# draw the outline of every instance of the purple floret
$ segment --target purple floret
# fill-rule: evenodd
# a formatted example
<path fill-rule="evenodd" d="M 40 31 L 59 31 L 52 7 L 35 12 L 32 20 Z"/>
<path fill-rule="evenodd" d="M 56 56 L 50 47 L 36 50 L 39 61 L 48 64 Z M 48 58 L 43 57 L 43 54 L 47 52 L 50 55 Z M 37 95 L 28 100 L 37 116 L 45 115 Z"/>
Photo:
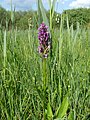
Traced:
<path fill-rule="evenodd" d="M 50 37 L 48 30 L 48 26 L 45 25 L 45 23 L 42 23 L 38 29 L 39 32 L 38 33 L 39 45 L 38 50 L 40 54 L 43 54 L 41 55 L 45 58 L 47 58 L 50 47 L 50 43 L 49 45 L 50 41 L 49 37 L 50 39 L 49 35 Z"/>

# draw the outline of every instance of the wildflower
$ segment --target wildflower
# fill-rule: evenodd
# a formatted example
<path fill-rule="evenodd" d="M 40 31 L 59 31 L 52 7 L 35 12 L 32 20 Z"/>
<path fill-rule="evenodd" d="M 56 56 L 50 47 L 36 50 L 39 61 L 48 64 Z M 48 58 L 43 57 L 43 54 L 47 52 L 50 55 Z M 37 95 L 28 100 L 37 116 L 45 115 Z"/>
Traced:
<path fill-rule="evenodd" d="M 45 23 L 42 23 L 38 29 L 39 32 L 38 33 L 39 45 L 38 50 L 41 55 L 45 58 L 49 57 L 48 56 L 49 51 L 50 47 L 50 35 L 48 31 L 48 26 L 45 25 Z"/>

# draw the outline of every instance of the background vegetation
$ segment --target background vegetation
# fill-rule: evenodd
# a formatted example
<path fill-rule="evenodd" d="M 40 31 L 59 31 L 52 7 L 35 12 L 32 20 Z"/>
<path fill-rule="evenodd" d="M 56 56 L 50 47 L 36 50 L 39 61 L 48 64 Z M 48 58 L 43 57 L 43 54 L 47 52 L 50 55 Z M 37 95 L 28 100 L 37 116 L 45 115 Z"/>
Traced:
<path fill-rule="evenodd" d="M 46 59 L 46 63 L 47 69 L 45 75 L 47 75 L 46 89 L 44 91 L 43 82 L 43 66 L 42 59 L 39 54 L 37 50 L 38 46 L 38 32 L 36 28 L 38 27 L 38 22 L 37 24 L 38 19 L 37 12 L 29 11 L 17 11 L 17 12 L 7 11 L 1 7 L 0 18 L 0 60 L 0 119 L 3 120 L 90 120 L 90 61 L 90 29 L 87 24 L 89 24 L 89 16 L 90 12 L 86 13 L 88 11 L 90 11 L 90 9 L 84 9 L 70 10 L 64 11 L 62 15 L 56 13 L 51 20 L 49 17 L 49 11 L 47 11 L 47 16 L 49 21 L 52 20 L 53 26 L 51 24 L 52 44 L 52 57 L 49 55 L 48 59 Z M 82 14 L 79 13 L 82 11 Z"/>
<path fill-rule="evenodd" d="M 64 26 L 66 29 L 66 18 L 68 14 L 69 24 L 71 27 L 72 23 L 75 30 L 76 29 L 77 23 L 78 21 L 80 24 L 80 25 L 87 28 L 88 27 L 90 27 L 90 8 L 86 9 L 88 8 L 80 8 L 76 9 L 66 10 L 62 13 L 63 15 L 65 20 L 64 21 Z M 37 28 L 38 24 L 37 22 L 38 20 L 38 16 L 37 11 L 14 11 L 14 26 L 15 26 L 19 29 L 24 29 L 22 30 L 28 29 L 29 25 L 30 23 L 31 25 L 31 27 Z M 5 29 L 6 25 L 6 19 L 8 23 L 8 29 L 11 29 L 11 13 L 10 11 L 6 11 L 4 8 L 0 7 L 0 23 Z M 56 12 L 54 13 L 53 22 L 53 27 L 58 28 L 59 28 L 59 26 L 61 18 L 61 14 Z M 46 11 L 47 17 L 49 21 L 49 11 Z M 34 16 L 34 23 L 33 21 L 33 17 L 31 16 Z"/>

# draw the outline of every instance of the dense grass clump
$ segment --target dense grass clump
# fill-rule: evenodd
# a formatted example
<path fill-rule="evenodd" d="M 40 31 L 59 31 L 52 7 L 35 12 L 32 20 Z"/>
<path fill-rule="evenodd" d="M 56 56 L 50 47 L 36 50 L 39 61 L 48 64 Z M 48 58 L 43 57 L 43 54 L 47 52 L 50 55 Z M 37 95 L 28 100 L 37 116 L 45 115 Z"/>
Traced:
<path fill-rule="evenodd" d="M 0 97 L 0 119 L 3 120 L 41 120 L 43 117 L 43 100 L 45 100 L 45 109 L 47 109 L 47 103 L 50 101 L 51 106 L 53 114 L 54 114 L 58 107 L 62 102 L 63 101 L 63 97 L 68 93 L 69 105 L 67 113 L 64 118 L 66 120 L 70 113 L 72 113 L 74 117 L 72 120 L 89 120 L 90 112 L 90 91 L 89 87 L 90 81 L 90 30 L 76 28 L 78 29 L 74 31 L 72 26 L 70 29 L 66 30 L 61 30 L 61 33 L 60 31 L 56 29 L 52 30 L 52 47 L 52 59 L 49 57 L 47 60 L 47 79 L 48 79 L 47 83 L 46 98 L 44 98 L 42 77 L 43 77 L 42 72 L 42 59 L 39 54 L 37 50 L 38 44 L 37 31 L 32 29 L 33 30 L 6 32 L 6 31 L 2 33 L 0 31 Z"/>

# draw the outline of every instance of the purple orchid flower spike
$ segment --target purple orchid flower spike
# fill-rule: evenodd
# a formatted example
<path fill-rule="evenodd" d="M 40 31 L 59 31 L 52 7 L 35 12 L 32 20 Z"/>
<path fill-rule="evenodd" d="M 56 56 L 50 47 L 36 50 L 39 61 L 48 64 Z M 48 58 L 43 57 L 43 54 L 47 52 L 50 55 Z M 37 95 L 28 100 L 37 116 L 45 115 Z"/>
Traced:
<path fill-rule="evenodd" d="M 41 55 L 45 58 L 49 57 L 48 56 L 49 51 L 50 47 L 50 35 L 48 31 L 48 26 L 46 26 L 44 22 L 43 22 L 38 29 L 39 32 L 38 33 L 39 45 L 38 50 Z"/>

